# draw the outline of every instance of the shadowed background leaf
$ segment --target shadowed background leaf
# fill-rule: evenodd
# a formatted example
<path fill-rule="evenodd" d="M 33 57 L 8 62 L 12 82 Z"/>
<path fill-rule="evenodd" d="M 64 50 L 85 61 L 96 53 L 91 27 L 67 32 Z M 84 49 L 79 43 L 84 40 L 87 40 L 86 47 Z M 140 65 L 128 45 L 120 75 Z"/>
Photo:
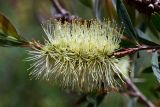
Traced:
<path fill-rule="evenodd" d="M 117 13 L 120 20 L 124 26 L 125 32 L 129 38 L 130 38 L 136 42 L 134 43 L 137 43 L 137 39 L 136 41 L 137 37 L 137 32 L 135 30 L 134 26 L 133 26 L 130 18 L 124 4 L 123 4 L 122 0 L 116 0 L 116 3 Z"/>
<path fill-rule="evenodd" d="M 79 94 L 71 93 L 65 93 L 61 90 L 55 86 L 54 88 L 51 83 L 47 83 L 43 81 L 30 80 L 28 73 L 26 69 L 29 67 L 29 63 L 22 61 L 27 56 L 24 49 L 16 48 L 8 48 L 0 47 L 0 107 L 75 107 L 73 103 L 79 98 Z M 22 46 L 23 37 L 19 36 L 15 28 L 16 27 L 19 33 L 29 40 L 34 39 L 42 41 L 44 34 L 40 25 L 43 17 L 46 21 L 46 19 L 51 17 L 57 13 L 48 0 L 0 0 L 0 9 L 10 20 L 9 22 L 7 18 L 8 27 L 9 26 L 10 30 L 5 30 L 9 28 L 5 28 L 0 27 L 0 41 L 1 39 L 0 46 Z M 153 46 L 160 40 L 153 39 L 155 35 L 155 31 L 151 30 L 143 19 L 147 19 L 146 16 L 142 16 L 142 15 L 133 9 L 133 10 L 127 11 L 131 19 L 132 27 L 128 19 L 124 10 L 125 6 L 120 5 L 123 7 L 118 10 L 120 15 L 126 23 L 126 27 L 134 36 L 133 29 L 138 28 L 141 33 L 137 33 L 143 37 L 142 41 L 147 40 L 143 43 L 149 44 L 149 40 Z M 146 56 L 144 51 L 139 55 L 144 57 L 140 58 L 138 62 L 135 66 L 139 68 L 139 78 L 145 79 L 145 81 L 141 81 L 136 84 L 141 91 L 151 100 L 158 103 L 160 101 L 152 95 L 156 91 L 150 90 L 155 88 L 155 85 L 158 85 L 156 78 L 153 74 L 153 70 L 149 69 L 147 74 L 144 73 L 144 67 L 148 67 L 148 61 L 150 64 L 150 61 L 147 55 Z M 68 10 L 72 13 L 85 19 L 95 18 L 94 14 L 95 15 L 92 2 L 93 0 L 59 0 L 62 5 Z M 104 97 L 99 107 L 126 107 L 130 102 L 129 106 L 134 106 L 132 100 L 126 93 L 122 94 L 116 93 L 111 93 Z M 112 1 L 110 0 L 100 0 L 106 3 L 104 4 L 100 4 L 101 8 L 102 17 L 109 18 L 106 13 L 110 8 L 104 6 L 110 6 L 107 1 Z M 156 32 L 158 32 L 159 27 L 158 23 L 160 20 L 156 15 L 156 22 L 152 23 L 155 28 Z M 85 107 L 89 104 L 86 102 L 78 107 Z M 127 47 L 131 45 L 130 41 L 123 45 Z M 137 104 L 136 103 L 136 107 L 144 107 L 146 106 Z M 130 38 L 136 38 L 128 36 L 132 42 L 134 40 Z M 130 14 L 134 10 L 134 14 L 132 15 Z M 142 24 L 141 29 L 138 27 Z M 145 24 L 143 26 L 142 21 Z M 136 60 L 130 60 L 134 62 Z M 147 63 L 141 63 L 145 61 Z M 4 18 L 3 14 L 1 17 Z M 13 23 L 11 25 L 10 21 Z M 146 59 L 143 61 L 141 60 Z"/>
<path fill-rule="evenodd" d="M 25 45 L 27 44 L 27 40 L 26 42 L 25 39 L 20 36 L 17 32 L 15 28 L 7 18 L 1 13 L 0 14 L 0 46 L 20 46 Z"/>
<path fill-rule="evenodd" d="M 153 71 L 159 82 L 160 82 L 160 71 L 158 57 L 158 53 L 156 51 L 154 54 L 153 52 L 152 59 L 152 67 Z"/>
<path fill-rule="evenodd" d="M 151 20 L 153 24 L 160 33 L 160 19 L 159 21 L 160 17 L 160 14 L 158 13 L 154 13 L 151 18 Z M 159 37 L 160 37 L 160 36 L 159 35 Z"/>

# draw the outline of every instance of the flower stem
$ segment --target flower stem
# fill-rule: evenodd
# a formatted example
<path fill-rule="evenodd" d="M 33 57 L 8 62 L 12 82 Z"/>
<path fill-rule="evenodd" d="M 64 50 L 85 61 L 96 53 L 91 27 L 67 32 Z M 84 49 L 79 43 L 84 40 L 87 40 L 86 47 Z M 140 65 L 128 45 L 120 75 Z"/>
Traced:
<path fill-rule="evenodd" d="M 63 15 L 69 15 L 69 12 L 61 6 L 59 2 L 57 1 L 59 0 L 50 0 L 55 8 L 57 12 Z"/>
<path fill-rule="evenodd" d="M 155 107 L 153 103 L 146 98 L 139 90 L 132 81 L 128 78 L 124 78 L 128 89 L 131 93 L 130 95 L 138 98 L 140 102 L 144 104 L 145 105 L 147 106 L 145 107 Z"/>
<path fill-rule="evenodd" d="M 136 52 L 143 50 L 150 50 L 155 51 L 159 49 L 160 49 L 160 45 L 152 46 L 141 45 L 133 48 L 128 48 L 120 50 L 112 54 L 112 56 L 119 57 L 117 58 L 123 57 L 130 54 L 134 54 Z"/>

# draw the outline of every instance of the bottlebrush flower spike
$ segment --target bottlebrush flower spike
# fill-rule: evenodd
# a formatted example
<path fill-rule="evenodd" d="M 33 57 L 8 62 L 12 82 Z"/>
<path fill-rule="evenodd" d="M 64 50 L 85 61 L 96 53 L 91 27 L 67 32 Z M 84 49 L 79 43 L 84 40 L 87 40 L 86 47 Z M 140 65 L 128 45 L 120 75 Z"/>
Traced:
<path fill-rule="evenodd" d="M 31 56 L 27 60 L 35 62 L 31 66 L 32 70 L 31 75 L 37 78 L 37 79 L 42 78 L 51 81 L 55 84 L 61 85 L 62 87 L 74 90 L 75 91 L 88 92 L 99 91 L 103 89 L 108 90 L 118 88 L 119 84 L 115 78 L 116 74 L 122 82 L 121 76 L 124 74 L 120 70 L 117 64 L 119 60 L 113 56 L 111 56 L 115 50 L 119 49 L 119 42 L 120 44 L 121 31 L 123 30 L 117 31 L 117 26 L 106 19 L 103 24 L 95 20 L 86 21 L 74 20 L 72 22 L 68 22 L 64 21 L 64 22 L 56 20 L 50 20 L 43 24 L 42 25 L 43 29 L 47 36 L 45 44 L 41 49 L 36 49 L 29 52 Z"/>

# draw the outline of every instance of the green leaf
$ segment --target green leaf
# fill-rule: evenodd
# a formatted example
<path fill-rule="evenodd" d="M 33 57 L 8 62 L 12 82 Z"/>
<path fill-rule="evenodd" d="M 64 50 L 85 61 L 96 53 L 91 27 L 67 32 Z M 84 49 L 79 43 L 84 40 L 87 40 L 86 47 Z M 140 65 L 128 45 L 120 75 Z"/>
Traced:
<path fill-rule="evenodd" d="M 158 58 L 158 53 L 156 52 L 152 54 L 152 67 L 154 74 L 157 78 L 160 83 L 160 72 Z"/>
<path fill-rule="evenodd" d="M 136 54 L 134 55 L 134 59 L 132 60 L 135 60 L 134 65 L 134 72 L 133 72 L 135 77 L 139 77 L 144 69 L 145 69 L 151 66 L 151 63 L 150 62 L 152 58 L 152 55 L 149 53 L 145 51 L 140 51 L 138 52 L 139 56 L 138 59 Z"/>
<path fill-rule="evenodd" d="M 102 10 L 101 12 L 102 8 L 102 1 L 100 0 L 95 0 L 94 3 L 94 9 L 96 17 L 98 20 L 102 21 Z"/>
<path fill-rule="evenodd" d="M 154 13 L 151 18 L 151 21 L 158 31 L 160 32 L 160 14 L 156 13 Z"/>
<path fill-rule="evenodd" d="M 101 95 L 97 95 L 95 98 L 89 97 L 87 97 L 87 99 L 89 103 L 87 106 L 88 107 L 98 107 L 101 103 L 105 97 L 105 94 L 99 94 Z"/>
<path fill-rule="evenodd" d="M 18 34 L 15 28 L 11 23 L 4 15 L 0 13 L 0 46 L 19 46 L 27 44 L 27 41 Z"/>
<path fill-rule="evenodd" d="M 82 4 L 90 8 L 92 8 L 93 7 L 92 2 L 92 0 L 79 0 Z"/>
<path fill-rule="evenodd" d="M 159 37 L 159 32 L 152 21 L 148 23 L 148 27 L 150 31 L 151 31 L 153 35 L 151 36 L 154 36 L 157 40 Z"/>
<path fill-rule="evenodd" d="M 107 93 L 107 94 L 104 99 L 104 100 L 99 107 L 128 107 L 126 105 L 128 104 L 129 100 L 130 100 L 128 95 L 123 95 L 117 92 L 111 92 Z"/>
<path fill-rule="evenodd" d="M 141 72 L 144 73 L 153 73 L 152 67 L 148 67 L 146 68 Z"/>
<path fill-rule="evenodd" d="M 148 45 L 157 45 L 159 43 L 157 43 L 150 38 L 150 36 L 149 36 L 140 30 L 138 29 L 136 29 L 139 36 L 138 35 L 138 40 L 142 43 Z"/>
<path fill-rule="evenodd" d="M 136 107 L 137 99 L 138 98 L 132 98 L 129 102 L 127 106 L 128 107 Z"/>
<path fill-rule="evenodd" d="M 121 22 L 124 24 L 125 29 L 125 33 L 127 33 L 129 37 L 130 38 L 131 38 L 136 42 L 137 42 L 136 37 L 137 39 L 137 32 L 135 30 L 134 26 L 132 24 L 131 20 L 125 7 L 122 1 L 123 0 L 117 0 L 116 4 L 118 16 L 119 17 Z"/>

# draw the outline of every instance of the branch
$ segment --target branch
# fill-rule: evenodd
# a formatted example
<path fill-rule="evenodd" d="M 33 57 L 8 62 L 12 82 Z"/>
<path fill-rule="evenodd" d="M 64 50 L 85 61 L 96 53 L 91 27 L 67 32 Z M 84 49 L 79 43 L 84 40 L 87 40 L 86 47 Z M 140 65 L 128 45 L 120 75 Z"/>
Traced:
<path fill-rule="evenodd" d="M 69 12 L 62 7 L 58 1 L 59 0 L 50 0 L 55 8 L 57 12 L 63 15 L 69 15 Z"/>
<path fill-rule="evenodd" d="M 59 0 L 49 0 L 52 2 L 53 6 L 53 8 L 54 6 L 56 10 L 59 14 L 54 16 L 55 19 L 64 21 L 65 20 L 69 22 L 72 21 L 72 20 L 77 18 L 77 16 L 69 14 L 71 13 L 69 12 L 64 8 L 62 7 L 58 1 Z"/>
<path fill-rule="evenodd" d="M 153 103 L 146 98 L 138 89 L 134 84 L 129 78 L 124 78 L 127 86 L 128 90 L 131 91 L 132 94 L 130 95 L 136 97 L 140 100 L 139 101 L 145 105 L 147 106 L 145 107 L 155 107 Z"/>
<path fill-rule="evenodd" d="M 134 54 L 136 52 L 143 50 L 150 50 L 154 51 L 160 49 L 160 45 L 152 46 L 141 45 L 133 48 L 129 48 L 123 49 L 113 53 L 111 56 L 114 56 L 118 58 L 123 57 L 130 54 Z"/>

